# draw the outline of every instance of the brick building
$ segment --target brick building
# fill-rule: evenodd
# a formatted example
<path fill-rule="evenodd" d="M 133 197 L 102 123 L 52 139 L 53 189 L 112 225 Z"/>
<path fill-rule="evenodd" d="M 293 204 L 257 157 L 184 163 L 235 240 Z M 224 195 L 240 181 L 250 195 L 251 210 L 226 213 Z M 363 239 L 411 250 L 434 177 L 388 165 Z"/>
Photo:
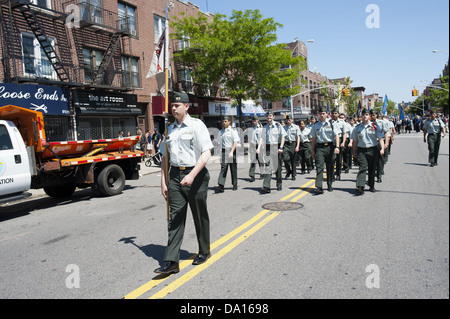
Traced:
<path fill-rule="evenodd" d="M 146 130 L 156 127 L 163 130 L 161 105 L 165 103 L 159 95 L 156 77 L 146 78 L 156 44 L 165 26 L 165 0 L 0 0 L 1 63 L 0 68 L 0 105 L 12 104 L 42 111 L 44 115 L 48 140 L 112 138 L 118 135 L 119 131 L 129 132 L 134 136 L 137 127 Z M 220 92 L 216 87 L 206 91 L 202 86 L 193 84 L 187 69 L 172 62 L 172 87 L 192 93 L 192 114 L 201 114 L 208 109 L 208 102 L 216 100 L 215 96 L 220 97 Z M 188 15 L 197 15 L 200 11 L 199 7 L 189 2 L 174 0 L 170 2 L 169 18 L 183 11 Z M 184 44 L 171 40 L 170 51 L 178 50 Z"/>

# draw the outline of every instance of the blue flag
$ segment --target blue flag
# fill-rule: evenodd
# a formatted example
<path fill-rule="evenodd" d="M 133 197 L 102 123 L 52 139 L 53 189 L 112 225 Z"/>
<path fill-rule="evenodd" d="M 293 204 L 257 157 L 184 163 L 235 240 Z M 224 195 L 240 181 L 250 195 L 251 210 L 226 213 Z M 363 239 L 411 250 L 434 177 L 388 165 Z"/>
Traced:
<path fill-rule="evenodd" d="M 359 101 L 358 106 L 357 112 L 357 116 L 360 117 L 361 115 L 362 108 L 361 101 Z"/>
<path fill-rule="evenodd" d="M 401 121 L 403 119 L 405 119 L 405 115 L 404 110 L 405 110 L 405 106 L 402 102 L 402 104 L 400 104 L 400 117 Z"/>
<path fill-rule="evenodd" d="M 387 114 L 387 110 L 388 100 L 387 95 L 385 95 L 384 103 L 382 111 L 383 113 L 383 115 L 386 115 Z"/>

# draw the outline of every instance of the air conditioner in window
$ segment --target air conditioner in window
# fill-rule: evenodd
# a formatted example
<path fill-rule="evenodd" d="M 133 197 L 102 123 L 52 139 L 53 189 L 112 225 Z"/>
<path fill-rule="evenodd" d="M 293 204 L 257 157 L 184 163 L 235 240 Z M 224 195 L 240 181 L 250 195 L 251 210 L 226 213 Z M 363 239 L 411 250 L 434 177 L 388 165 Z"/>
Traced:
<path fill-rule="evenodd" d="M 137 31 L 134 29 L 130 29 L 130 33 L 131 35 L 136 36 L 137 35 Z"/>
<path fill-rule="evenodd" d="M 103 17 L 94 16 L 94 23 L 99 24 L 103 24 Z"/>

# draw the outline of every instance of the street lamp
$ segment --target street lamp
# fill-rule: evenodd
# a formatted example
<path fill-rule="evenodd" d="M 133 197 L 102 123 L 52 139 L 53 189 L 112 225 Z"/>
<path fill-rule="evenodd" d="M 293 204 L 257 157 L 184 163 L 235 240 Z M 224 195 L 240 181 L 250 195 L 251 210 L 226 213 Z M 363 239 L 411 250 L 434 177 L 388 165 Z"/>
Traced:
<path fill-rule="evenodd" d="M 446 52 L 441 50 L 432 50 L 433 53 L 438 53 L 439 52 L 443 53 L 447 55 L 448 55 L 450 54 Z"/>

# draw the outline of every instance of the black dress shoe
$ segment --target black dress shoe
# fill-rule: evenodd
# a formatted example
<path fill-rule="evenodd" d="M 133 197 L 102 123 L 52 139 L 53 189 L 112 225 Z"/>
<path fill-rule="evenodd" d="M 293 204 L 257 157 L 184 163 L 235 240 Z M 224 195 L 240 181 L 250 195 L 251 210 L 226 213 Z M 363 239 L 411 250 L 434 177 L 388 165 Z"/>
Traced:
<path fill-rule="evenodd" d="M 262 187 L 261 190 L 262 193 L 271 193 L 271 190 L 268 188 Z"/>
<path fill-rule="evenodd" d="M 294 176 L 293 175 L 291 179 L 294 181 L 296 180 L 296 177 Z"/>
<path fill-rule="evenodd" d="M 254 177 L 250 177 L 249 183 L 250 182 L 254 182 L 255 180 L 255 178 Z"/>
<path fill-rule="evenodd" d="M 431 162 L 430 167 L 434 167 L 435 165 L 436 164 L 432 163 Z"/>
<path fill-rule="evenodd" d="M 192 264 L 195 265 L 199 265 L 203 263 L 212 256 L 211 255 L 210 253 L 206 254 L 198 254 L 196 258 L 194 260 Z"/>
<path fill-rule="evenodd" d="M 355 190 L 358 195 L 363 195 L 364 193 L 364 188 L 362 187 L 357 187 Z"/>
<path fill-rule="evenodd" d="M 313 192 L 316 194 L 324 194 L 324 192 L 322 188 L 315 188 Z"/>
<path fill-rule="evenodd" d="M 287 173 L 285 177 L 285 179 L 288 179 L 291 175 L 291 173 Z"/>
<path fill-rule="evenodd" d="M 349 173 L 349 169 L 347 169 L 346 168 L 345 173 Z"/>
<path fill-rule="evenodd" d="M 216 186 L 215 185 L 214 190 L 217 192 L 223 193 L 224 191 L 224 186 L 220 185 Z"/>
<path fill-rule="evenodd" d="M 376 191 L 374 187 L 370 187 L 369 190 L 370 192 L 375 193 Z"/>
<path fill-rule="evenodd" d="M 377 178 L 377 182 L 380 183 L 382 182 L 382 179 L 381 178 Z"/>
<path fill-rule="evenodd" d="M 332 186 L 328 186 L 328 191 L 330 192 L 334 191 L 333 190 Z"/>
<path fill-rule="evenodd" d="M 165 263 L 162 267 L 161 267 L 154 270 L 155 273 L 166 274 L 177 273 L 180 271 L 178 263 L 170 261 L 166 262 Z"/>
<path fill-rule="evenodd" d="M 237 185 L 233 185 L 233 189 L 234 191 L 238 189 Z"/>

